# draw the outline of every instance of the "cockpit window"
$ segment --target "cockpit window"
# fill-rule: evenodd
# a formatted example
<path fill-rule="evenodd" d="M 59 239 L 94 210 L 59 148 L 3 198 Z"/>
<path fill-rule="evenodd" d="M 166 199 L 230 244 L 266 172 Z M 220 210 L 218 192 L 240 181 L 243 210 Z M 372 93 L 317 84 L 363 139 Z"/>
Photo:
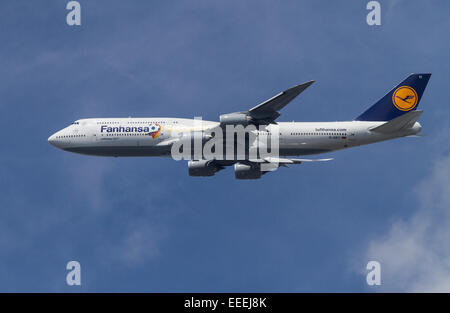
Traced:
<path fill-rule="evenodd" d="M 75 121 L 77 122 L 73 122 L 72 125 L 79 125 L 79 122 Z"/>

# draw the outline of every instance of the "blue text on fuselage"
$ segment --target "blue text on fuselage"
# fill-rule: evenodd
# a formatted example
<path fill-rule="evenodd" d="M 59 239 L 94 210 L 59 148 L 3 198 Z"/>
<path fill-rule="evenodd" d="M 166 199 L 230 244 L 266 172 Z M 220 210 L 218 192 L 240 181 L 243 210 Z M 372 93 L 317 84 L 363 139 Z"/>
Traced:
<path fill-rule="evenodd" d="M 101 127 L 101 131 L 102 133 L 105 131 L 109 133 L 124 132 L 146 132 L 146 133 L 150 132 L 150 128 L 148 127 L 125 127 L 121 126 L 117 127 L 113 127 L 102 125 Z"/>

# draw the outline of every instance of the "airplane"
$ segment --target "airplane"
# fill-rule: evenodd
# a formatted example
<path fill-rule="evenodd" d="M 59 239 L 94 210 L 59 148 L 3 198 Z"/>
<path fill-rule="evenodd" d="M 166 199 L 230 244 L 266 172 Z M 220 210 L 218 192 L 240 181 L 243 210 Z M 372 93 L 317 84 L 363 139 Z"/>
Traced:
<path fill-rule="evenodd" d="M 172 118 L 90 118 L 77 120 L 70 125 L 50 136 L 47 141 L 52 145 L 66 151 L 88 155 L 122 157 L 145 156 L 156 156 L 167 157 L 173 155 L 173 146 L 199 137 L 203 147 L 212 137 L 211 132 L 222 130 L 230 126 L 255 126 L 252 132 L 257 141 L 263 138 L 277 138 L 277 156 L 267 156 L 259 154 L 251 156 L 246 152 L 238 158 L 234 152 L 232 158 L 213 158 L 195 157 L 189 150 L 188 165 L 189 176 L 212 176 L 226 167 L 234 165 L 235 179 L 259 179 L 263 175 L 280 167 L 307 162 L 317 162 L 329 161 L 333 159 L 308 159 L 291 157 L 324 153 L 407 136 L 419 136 L 422 128 L 418 120 L 423 111 L 416 110 L 430 78 L 430 73 L 410 75 L 364 112 L 351 121 L 325 122 L 279 122 L 275 120 L 281 115 L 279 111 L 311 85 L 315 81 L 309 81 L 295 86 L 284 91 L 246 111 L 237 112 L 220 115 L 219 121 L 199 121 L 195 119 Z M 237 143 L 249 147 L 249 140 L 247 136 L 246 143 Z"/>

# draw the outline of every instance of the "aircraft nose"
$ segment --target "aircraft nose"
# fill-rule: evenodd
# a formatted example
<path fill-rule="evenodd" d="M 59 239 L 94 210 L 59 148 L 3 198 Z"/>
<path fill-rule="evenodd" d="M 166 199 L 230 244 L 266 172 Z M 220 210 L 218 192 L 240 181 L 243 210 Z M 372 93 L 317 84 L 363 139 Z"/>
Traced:
<path fill-rule="evenodd" d="M 56 137 L 54 134 L 52 135 L 48 138 L 48 141 L 51 145 L 56 146 L 56 138 L 54 137 Z"/>

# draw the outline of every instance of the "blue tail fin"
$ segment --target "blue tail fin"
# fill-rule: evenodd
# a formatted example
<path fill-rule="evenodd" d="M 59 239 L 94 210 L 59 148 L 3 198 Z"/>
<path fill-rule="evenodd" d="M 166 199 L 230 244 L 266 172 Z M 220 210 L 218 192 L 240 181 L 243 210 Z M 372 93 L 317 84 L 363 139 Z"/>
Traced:
<path fill-rule="evenodd" d="M 387 121 L 391 120 L 417 108 L 426 86 L 432 74 L 426 73 L 424 74 L 412 74 L 403 81 L 377 102 L 354 120 L 362 121 Z"/>

